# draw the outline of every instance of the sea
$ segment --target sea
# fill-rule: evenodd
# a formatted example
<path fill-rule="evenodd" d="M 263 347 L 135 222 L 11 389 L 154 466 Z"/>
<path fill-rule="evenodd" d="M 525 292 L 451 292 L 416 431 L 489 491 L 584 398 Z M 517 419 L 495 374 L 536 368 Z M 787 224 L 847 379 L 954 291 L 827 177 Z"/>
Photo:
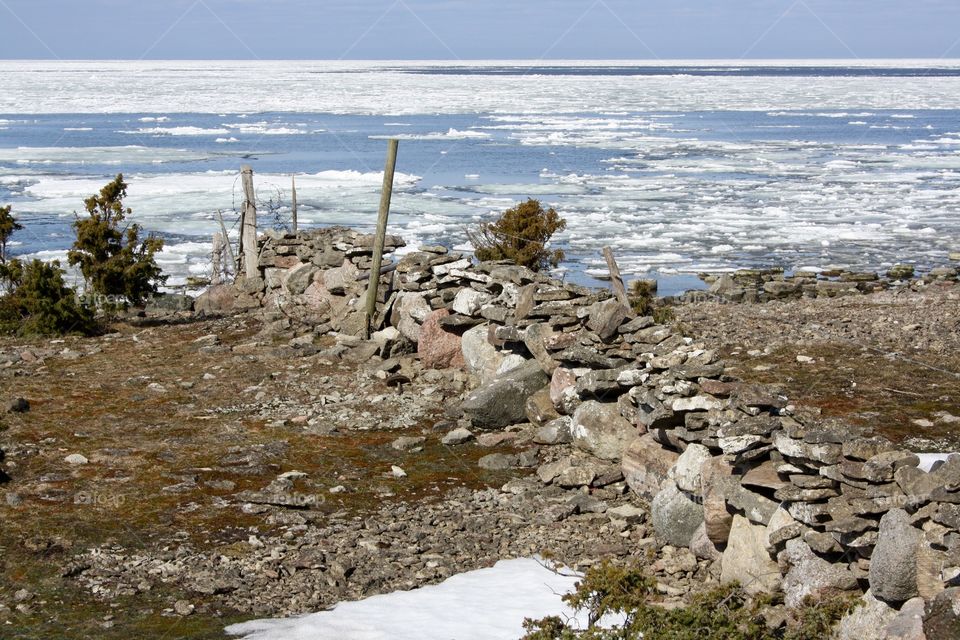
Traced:
<path fill-rule="evenodd" d="M 531 197 L 557 210 L 568 223 L 552 242 L 567 254 L 557 273 L 575 282 L 599 284 L 607 270 L 600 251 L 610 245 L 626 278 L 656 277 L 667 295 L 701 285 L 697 273 L 780 266 L 789 271 L 841 268 L 880 270 L 904 261 L 923 269 L 948 262 L 948 253 L 960 251 L 960 60 L 737 61 L 0 61 L 0 205 L 9 204 L 25 229 L 14 235 L 13 254 L 62 261 L 72 241 L 71 223 L 83 212 L 83 201 L 120 172 L 128 183 L 129 220 L 166 239 L 160 263 L 174 285 L 210 275 L 211 236 L 220 228 L 219 214 L 235 239 L 241 199 L 239 169 L 253 166 L 260 227 L 289 225 L 292 178 L 296 179 L 300 227 L 343 225 L 371 231 L 375 221 L 388 138 L 400 139 L 389 231 L 407 239 L 409 249 L 436 242 L 469 250 L 468 229 Z"/>

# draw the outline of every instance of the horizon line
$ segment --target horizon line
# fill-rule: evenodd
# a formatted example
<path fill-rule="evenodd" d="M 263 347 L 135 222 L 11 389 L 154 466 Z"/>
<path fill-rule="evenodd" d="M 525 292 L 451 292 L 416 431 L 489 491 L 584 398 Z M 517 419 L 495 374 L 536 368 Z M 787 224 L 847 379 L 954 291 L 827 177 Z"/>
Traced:
<path fill-rule="evenodd" d="M 828 57 L 736 58 L 717 57 L 695 58 L 503 58 L 353 58 L 346 59 L 334 58 L 308 58 L 304 57 L 280 58 L 115 58 L 0 58 L 0 62 L 59 62 L 63 63 L 78 62 L 240 62 L 251 63 L 274 62 L 332 62 L 339 63 L 362 62 L 387 62 L 467 64 L 481 62 L 508 62 L 538 64 L 590 62 L 596 63 L 673 64 L 695 62 L 735 63 L 812 62 L 863 63 L 893 61 L 934 62 L 942 63 L 951 62 L 960 63 L 960 57 L 892 57 Z"/>

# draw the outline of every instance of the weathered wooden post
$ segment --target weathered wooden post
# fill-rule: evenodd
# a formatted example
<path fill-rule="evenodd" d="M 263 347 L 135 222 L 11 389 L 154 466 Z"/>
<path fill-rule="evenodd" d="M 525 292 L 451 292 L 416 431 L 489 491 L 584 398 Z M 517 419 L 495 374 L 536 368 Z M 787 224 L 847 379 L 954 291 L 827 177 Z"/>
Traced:
<path fill-rule="evenodd" d="M 241 250 L 241 258 L 243 262 L 245 277 L 250 278 L 258 277 L 257 232 L 257 226 L 255 196 L 252 167 L 244 164 L 241 168 L 244 201 L 242 209 Z"/>
<path fill-rule="evenodd" d="M 630 310 L 631 307 L 618 266 L 614 257 L 611 247 L 605 246 L 602 251 L 608 267 L 610 274 L 614 292 L 619 301 Z"/>
<path fill-rule="evenodd" d="M 298 231 L 297 202 L 297 197 L 295 176 L 291 176 L 292 194 L 291 200 L 292 212 L 292 231 L 295 235 Z"/>
<path fill-rule="evenodd" d="M 222 259 L 224 251 L 224 239 L 221 232 L 215 232 L 213 235 L 212 250 L 212 268 L 211 285 L 219 285 L 224 281 L 223 274 L 224 267 L 222 263 Z"/>
<path fill-rule="evenodd" d="M 235 275 L 238 271 L 239 266 L 234 254 L 232 244 L 230 241 L 228 233 L 220 210 L 217 210 L 217 215 L 223 238 L 226 246 L 227 254 L 230 260 L 231 270 Z"/>
<path fill-rule="evenodd" d="M 391 138 L 388 142 L 388 147 L 376 232 L 374 239 L 373 258 L 368 286 L 366 306 L 366 337 L 370 336 L 370 326 L 376 312 L 376 307 L 380 278 L 380 272 L 388 217 L 392 195 L 393 184 L 399 140 Z"/>

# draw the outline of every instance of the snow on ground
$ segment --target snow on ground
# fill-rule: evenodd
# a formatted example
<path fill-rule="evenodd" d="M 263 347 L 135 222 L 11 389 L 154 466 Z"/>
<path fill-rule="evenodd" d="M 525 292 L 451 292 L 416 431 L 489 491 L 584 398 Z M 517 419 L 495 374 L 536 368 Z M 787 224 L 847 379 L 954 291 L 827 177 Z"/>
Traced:
<path fill-rule="evenodd" d="M 550 615 L 574 617 L 574 613 L 561 601 L 561 596 L 573 590 L 579 577 L 574 575 L 558 575 L 533 558 L 500 561 L 493 567 L 456 575 L 439 584 L 415 590 L 375 596 L 360 601 L 340 603 L 332 610 L 289 619 L 259 620 L 228 626 L 226 631 L 247 640 L 314 640 L 322 638 L 335 638 L 341 640 L 516 640 L 523 635 L 523 619 L 528 618 L 538 619 Z M 577 622 L 584 624 L 585 616 Z"/>

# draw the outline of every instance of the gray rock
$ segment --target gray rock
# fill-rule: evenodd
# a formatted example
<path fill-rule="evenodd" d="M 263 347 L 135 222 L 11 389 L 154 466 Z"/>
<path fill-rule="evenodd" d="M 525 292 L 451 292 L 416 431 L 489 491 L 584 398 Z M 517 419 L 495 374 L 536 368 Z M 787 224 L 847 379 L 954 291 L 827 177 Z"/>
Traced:
<path fill-rule="evenodd" d="M 711 459 L 712 455 L 707 447 L 697 444 L 690 444 L 680 456 L 672 470 L 672 477 L 680 490 L 690 493 L 699 494 L 701 490 L 701 470 L 705 462 Z"/>
<path fill-rule="evenodd" d="M 405 436 L 398 438 L 391 443 L 392 448 L 398 450 L 409 450 L 421 447 L 425 442 L 426 438 L 421 436 L 416 437 L 414 436 Z"/>
<path fill-rule="evenodd" d="M 463 444 L 474 439 L 474 434 L 465 428 L 457 428 L 447 433 L 441 440 L 442 444 L 449 446 L 453 446 Z"/>
<path fill-rule="evenodd" d="M 573 460 L 570 456 L 556 461 L 542 465 L 536 471 L 537 475 L 544 484 L 549 484 L 566 471 L 574 467 Z"/>
<path fill-rule="evenodd" d="M 834 631 L 836 640 L 884 640 L 885 630 L 890 621 L 896 616 L 897 611 L 885 603 L 873 597 L 872 593 L 868 590 L 863 596 L 859 605 L 843 617 L 836 626 Z M 930 636 L 933 638 L 946 636 Z"/>
<path fill-rule="evenodd" d="M 464 288 L 459 291 L 454 299 L 451 309 L 455 312 L 467 316 L 478 316 L 481 308 L 486 304 L 493 300 L 493 296 L 489 294 L 469 288 Z"/>
<path fill-rule="evenodd" d="M 667 428 L 683 424 L 684 418 L 682 414 L 677 414 L 657 398 L 653 390 L 636 387 L 629 394 L 635 398 L 637 406 L 637 420 L 639 424 L 651 430 Z"/>
<path fill-rule="evenodd" d="M 741 515 L 734 515 L 726 548 L 721 559 L 721 582 L 728 583 L 736 581 L 750 594 L 775 592 L 779 590 L 781 577 L 777 563 L 772 559 L 767 551 L 766 538 L 766 528 L 752 523 Z"/>
<path fill-rule="evenodd" d="M 320 270 L 315 265 L 308 263 L 302 263 L 289 271 L 284 279 L 283 284 L 284 288 L 293 295 L 299 295 L 304 293 L 313 280 L 314 275 Z"/>
<path fill-rule="evenodd" d="M 529 397 L 548 384 L 549 379 L 537 363 L 533 362 L 497 378 L 469 394 L 460 407 L 465 415 L 470 418 L 473 425 L 480 428 L 491 429 L 501 428 L 526 421 L 526 402 Z"/>
<path fill-rule="evenodd" d="M 65 462 L 71 465 L 84 465 L 89 463 L 88 459 L 81 454 L 75 453 L 73 454 L 67 455 L 64 459 Z"/>
<path fill-rule="evenodd" d="M 564 488 L 575 488 L 589 486 L 596 477 L 596 472 L 594 468 L 590 466 L 573 466 L 565 469 L 555 478 L 554 483 Z"/>
<path fill-rule="evenodd" d="M 10 405 L 8 410 L 12 413 L 24 413 L 30 411 L 30 403 L 26 399 L 22 398 L 16 398 Z"/>
<path fill-rule="evenodd" d="M 516 467 L 520 461 L 518 455 L 509 454 L 495 453 L 483 457 L 478 461 L 478 465 L 483 469 L 497 471 L 507 470 Z"/>
<path fill-rule="evenodd" d="M 811 460 L 830 465 L 839 463 L 841 459 L 841 448 L 839 444 L 828 443 L 814 444 L 791 438 L 783 432 L 776 432 L 773 436 L 773 444 L 782 455 L 789 457 Z"/>
<path fill-rule="evenodd" d="M 722 557 L 722 553 L 715 543 L 707 536 L 706 529 L 706 524 L 699 527 L 690 541 L 689 548 L 696 558 L 713 562 L 719 561 Z"/>
<path fill-rule="evenodd" d="M 645 521 L 647 516 L 647 512 L 640 508 L 630 504 L 624 504 L 619 506 L 607 509 L 606 513 L 609 518 L 614 521 L 621 521 L 629 525 L 639 524 Z"/>
<path fill-rule="evenodd" d="M 178 600 L 173 604 L 173 609 L 176 614 L 180 616 L 188 616 L 192 614 L 196 606 L 185 600 Z"/>
<path fill-rule="evenodd" d="M 584 367 L 603 369 L 613 369 L 624 364 L 625 360 L 618 358 L 612 358 L 598 353 L 595 349 L 579 345 L 567 349 L 553 356 L 557 360 L 561 362 Z"/>
<path fill-rule="evenodd" d="M 601 403 L 593 401 L 586 401 L 578 407 L 572 419 L 571 432 L 575 446 L 602 459 L 617 461 L 621 460 L 624 451 L 637 434 L 636 428 L 623 418 L 616 403 Z"/>
<path fill-rule="evenodd" d="M 955 640 L 960 637 L 960 587 L 950 587 L 938 594 L 927 607 L 927 614 L 922 627 L 928 640 Z"/>
<path fill-rule="evenodd" d="M 925 601 L 920 597 L 915 597 L 903 604 L 900 610 L 887 626 L 885 640 L 926 640 L 924 629 Z M 955 632 L 960 632 L 960 628 L 956 628 Z"/>
<path fill-rule="evenodd" d="M 525 409 L 527 420 L 532 424 L 538 427 L 542 427 L 549 422 L 560 417 L 550 398 L 550 392 L 548 387 L 544 387 L 529 397 L 526 403 Z"/>
<path fill-rule="evenodd" d="M 402 292 L 395 303 L 391 322 L 409 340 L 415 343 L 419 341 L 421 325 L 432 311 L 423 294 L 408 292 Z"/>
<path fill-rule="evenodd" d="M 875 597 L 886 602 L 903 602 L 918 595 L 917 580 L 917 556 L 921 532 L 910 525 L 910 517 L 903 509 L 895 508 L 884 515 L 880 522 L 878 542 L 872 554 L 869 575 L 869 583 Z"/>
<path fill-rule="evenodd" d="M 602 340 L 606 341 L 617 335 L 619 327 L 634 314 L 616 299 L 611 299 L 606 301 L 594 303 L 589 309 L 589 314 L 587 326 L 599 336 Z"/>
<path fill-rule="evenodd" d="M 571 431 L 571 425 L 572 421 L 569 416 L 563 416 L 549 422 L 545 425 L 539 428 L 534 436 L 533 441 L 538 444 L 550 445 L 569 444 L 574 440 Z"/>
<path fill-rule="evenodd" d="M 656 495 L 651 503 L 651 519 L 658 537 L 666 543 L 675 546 L 681 547 L 688 546 L 698 528 L 703 522 L 703 507 L 677 488 L 673 482 L 666 482 L 664 488 Z"/>
<path fill-rule="evenodd" d="M 671 408 L 676 412 L 705 411 L 717 410 L 722 406 L 719 400 L 702 394 L 688 398 L 680 398 L 673 401 Z"/>
<path fill-rule="evenodd" d="M 783 581 L 785 604 L 789 607 L 799 607 L 807 595 L 816 596 L 823 592 L 834 590 L 846 591 L 858 588 L 858 581 L 843 563 L 830 563 L 816 555 L 802 539 L 796 538 L 787 541 L 783 559 L 790 567 Z"/>
<path fill-rule="evenodd" d="M 667 479 L 669 471 L 677 461 L 679 454 L 663 448 L 650 434 L 645 435 L 632 439 L 624 452 L 621 464 L 624 477 L 628 485 L 634 493 L 648 500 L 652 499 L 657 493 L 664 480 Z"/>
<path fill-rule="evenodd" d="M 547 349 L 545 341 L 551 336 L 553 332 L 549 325 L 539 323 L 535 323 L 528 326 L 523 335 L 523 340 L 524 344 L 540 365 L 545 372 L 552 375 L 558 364 L 552 357 Z"/>
<path fill-rule="evenodd" d="M 461 349 L 468 371 L 480 377 L 483 382 L 487 382 L 496 377 L 499 368 L 503 360 L 503 356 L 488 340 L 488 326 L 481 325 L 470 329 L 462 334 Z"/>

